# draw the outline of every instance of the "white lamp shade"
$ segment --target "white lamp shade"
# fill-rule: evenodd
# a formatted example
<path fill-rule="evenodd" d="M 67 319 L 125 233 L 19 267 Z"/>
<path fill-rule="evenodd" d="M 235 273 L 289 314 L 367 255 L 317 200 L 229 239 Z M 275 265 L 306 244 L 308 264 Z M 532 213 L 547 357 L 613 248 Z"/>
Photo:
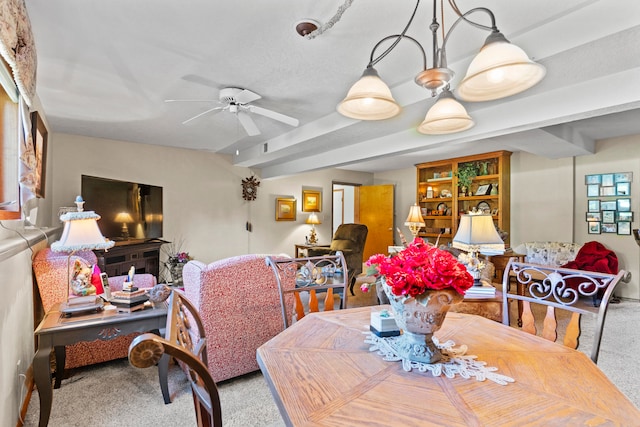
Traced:
<path fill-rule="evenodd" d="M 405 223 L 405 226 L 420 226 L 424 227 L 425 223 L 423 218 L 421 214 L 420 207 L 415 204 L 410 208 L 410 211 Z"/>
<path fill-rule="evenodd" d="M 463 101 L 488 101 L 507 97 L 522 92 L 540 82 L 546 73 L 545 67 L 532 61 L 522 49 L 510 43 L 500 33 L 499 37 L 489 36 L 486 43 L 470 64 L 464 78 L 457 89 L 457 94 Z"/>
<path fill-rule="evenodd" d="M 471 128 L 476 124 L 468 114 L 464 106 L 457 101 L 450 92 L 446 91 L 440 95 L 437 101 L 428 111 L 423 122 L 418 126 L 418 131 L 423 134 L 446 134 L 460 132 Z"/>
<path fill-rule="evenodd" d="M 380 78 L 374 68 L 369 67 L 365 71 L 362 76 L 350 89 L 345 99 L 337 106 L 337 111 L 344 116 L 361 120 L 382 120 L 396 116 L 401 110 L 401 108 L 394 99 L 389 88 Z"/>
<path fill-rule="evenodd" d="M 61 239 L 51 244 L 51 250 L 55 252 L 72 252 L 82 250 L 105 249 L 113 247 L 115 242 L 106 240 L 101 233 L 97 223 L 100 216 L 91 210 L 84 212 L 71 212 L 63 215 L 59 218 L 65 223 Z"/>
<path fill-rule="evenodd" d="M 491 215 L 478 214 L 478 215 L 463 214 L 460 218 L 459 226 L 456 234 L 453 239 L 452 246 L 459 249 L 467 251 L 477 251 L 491 253 L 504 253 L 505 247 L 504 243 L 496 229 Z"/>

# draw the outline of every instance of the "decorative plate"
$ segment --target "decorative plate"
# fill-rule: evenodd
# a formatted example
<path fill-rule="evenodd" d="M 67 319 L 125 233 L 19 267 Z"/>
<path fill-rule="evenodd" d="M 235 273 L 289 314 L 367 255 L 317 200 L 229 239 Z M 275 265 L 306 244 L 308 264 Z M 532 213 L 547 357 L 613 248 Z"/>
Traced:
<path fill-rule="evenodd" d="M 446 203 L 442 202 L 437 205 L 437 210 L 443 214 L 444 214 L 445 210 L 446 212 L 447 207 Z"/>
<path fill-rule="evenodd" d="M 485 201 L 482 201 L 478 203 L 476 209 L 484 213 L 489 213 L 491 212 L 491 208 L 490 204 Z"/>

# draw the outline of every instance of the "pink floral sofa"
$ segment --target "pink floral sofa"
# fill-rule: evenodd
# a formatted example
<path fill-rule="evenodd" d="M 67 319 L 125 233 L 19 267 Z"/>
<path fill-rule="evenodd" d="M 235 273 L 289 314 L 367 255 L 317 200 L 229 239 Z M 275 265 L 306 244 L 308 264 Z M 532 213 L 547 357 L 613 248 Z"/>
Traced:
<path fill-rule="evenodd" d="M 32 265 L 44 311 L 48 312 L 57 303 L 64 302 L 67 297 L 68 275 L 68 253 L 54 252 L 47 248 L 38 252 L 33 259 Z M 132 334 L 105 341 L 101 340 L 79 343 L 66 347 L 65 369 L 69 369 L 126 357 L 128 356 L 128 347 L 134 337 L 140 334 Z M 71 256 L 71 266 L 77 259 L 87 266 L 94 266 L 98 260 L 92 251 L 81 251 Z M 142 288 L 150 288 L 156 285 L 156 278 L 149 274 L 139 274 L 134 277 L 136 286 Z M 125 276 L 109 277 L 111 291 L 121 290 Z"/>
<path fill-rule="evenodd" d="M 272 255 L 247 254 L 219 260 L 207 265 L 198 261 L 191 261 L 184 266 L 183 273 L 184 293 L 197 309 L 203 322 L 207 339 L 207 352 L 208 366 L 214 381 L 218 382 L 258 370 L 256 352 L 259 347 L 284 329 L 279 291 L 275 276 L 271 268 L 266 263 L 265 258 Z M 295 285 L 293 277 L 282 286 L 292 289 Z"/>

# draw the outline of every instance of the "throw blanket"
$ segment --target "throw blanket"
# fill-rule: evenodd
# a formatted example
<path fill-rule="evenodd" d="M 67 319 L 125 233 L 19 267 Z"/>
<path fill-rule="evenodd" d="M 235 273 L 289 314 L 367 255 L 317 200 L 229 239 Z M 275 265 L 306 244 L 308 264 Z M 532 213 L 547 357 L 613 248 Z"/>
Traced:
<path fill-rule="evenodd" d="M 602 244 L 596 241 L 592 241 L 584 244 L 578 253 L 575 259 L 562 266 L 564 268 L 568 268 L 603 273 L 614 274 L 618 274 L 618 260 L 615 252 L 608 249 Z M 580 280 L 575 279 L 573 280 L 567 280 L 567 285 L 576 290 Z"/>

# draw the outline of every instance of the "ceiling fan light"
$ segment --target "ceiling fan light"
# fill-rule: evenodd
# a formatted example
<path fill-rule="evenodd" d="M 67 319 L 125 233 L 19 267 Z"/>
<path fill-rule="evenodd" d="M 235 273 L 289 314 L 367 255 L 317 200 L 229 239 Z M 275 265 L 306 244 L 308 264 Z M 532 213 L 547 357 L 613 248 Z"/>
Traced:
<path fill-rule="evenodd" d="M 445 90 L 441 94 L 436 102 L 428 111 L 423 122 L 418 126 L 418 132 L 425 134 L 447 134 L 459 132 L 469 129 L 476 124 L 469 115 L 463 105 L 456 100 L 449 90 Z"/>
<path fill-rule="evenodd" d="M 350 89 L 346 97 L 337 107 L 337 111 L 344 116 L 361 120 L 382 120 L 396 116 L 401 110 L 401 108 L 394 99 L 388 86 L 380 78 L 376 70 L 372 67 L 368 67 L 364 72 L 362 76 Z"/>
<path fill-rule="evenodd" d="M 531 60 L 521 48 L 512 44 L 500 33 L 496 32 L 491 34 L 480 51 L 471 62 L 464 78 L 457 88 L 457 93 L 460 99 L 467 101 L 488 101 L 507 97 L 525 91 L 542 80 L 546 73 L 545 67 Z"/>

